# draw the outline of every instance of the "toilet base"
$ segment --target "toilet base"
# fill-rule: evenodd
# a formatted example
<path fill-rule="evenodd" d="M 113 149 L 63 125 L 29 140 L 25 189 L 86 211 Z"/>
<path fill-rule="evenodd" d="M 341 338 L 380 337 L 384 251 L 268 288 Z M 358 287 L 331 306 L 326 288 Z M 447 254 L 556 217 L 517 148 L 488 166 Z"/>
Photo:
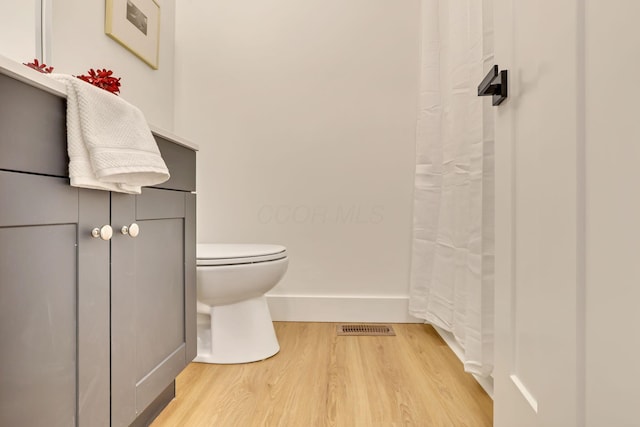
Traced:
<path fill-rule="evenodd" d="M 253 362 L 268 358 L 278 353 L 280 348 L 278 343 L 265 296 L 261 296 L 233 304 L 210 307 L 209 316 L 203 317 L 199 313 L 198 324 L 198 354 L 193 362 L 223 364 L 235 364 Z"/>

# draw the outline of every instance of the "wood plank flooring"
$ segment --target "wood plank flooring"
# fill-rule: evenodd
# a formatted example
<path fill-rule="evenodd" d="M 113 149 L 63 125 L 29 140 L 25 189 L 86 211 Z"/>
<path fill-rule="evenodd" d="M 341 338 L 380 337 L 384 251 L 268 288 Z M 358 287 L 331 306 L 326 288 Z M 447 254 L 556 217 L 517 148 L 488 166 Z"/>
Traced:
<path fill-rule="evenodd" d="M 312 323 L 274 322 L 281 349 L 280 353 L 264 361 L 241 365 L 214 365 L 193 363 L 177 378 L 176 397 L 153 423 L 152 427 L 368 427 L 377 426 L 466 427 L 488 427 L 492 425 L 493 402 L 469 374 L 464 373 L 461 363 L 431 326 L 420 324 L 393 324 L 397 336 L 336 336 L 336 323 Z"/>

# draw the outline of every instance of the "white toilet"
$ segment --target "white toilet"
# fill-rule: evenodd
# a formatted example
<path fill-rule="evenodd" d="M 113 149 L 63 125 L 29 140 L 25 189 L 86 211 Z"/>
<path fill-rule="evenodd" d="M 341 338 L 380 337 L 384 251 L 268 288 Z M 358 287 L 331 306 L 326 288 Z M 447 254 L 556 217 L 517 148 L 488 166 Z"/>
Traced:
<path fill-rule="evenodd" d="M 194 362 L 225 364 L 246 363 L 265 359 L 277 353 L 279 348 L 265 294 L 277 284 L 286 272 L 288 264 L 287 252 L 285 246 L 260 244 L 197 244 L 197 270 L 198 354 Z"/>

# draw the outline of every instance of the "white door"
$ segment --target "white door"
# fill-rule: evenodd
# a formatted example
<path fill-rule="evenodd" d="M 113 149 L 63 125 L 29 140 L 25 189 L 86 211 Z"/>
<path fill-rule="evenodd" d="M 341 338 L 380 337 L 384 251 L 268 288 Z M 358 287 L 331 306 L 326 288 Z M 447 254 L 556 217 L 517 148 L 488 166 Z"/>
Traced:
<path fill-rule="evenodd" d="M 495 62 L 509 71 L 509 98 L 496 109 L 496 269 L 495 427 L 557 426 L 562 427 L 640 427 L 640 417 L 633 413 L 640 402 L 640 364 L 636 359 L 640 352 L 640 84 L 640 2 L 633 0 L 494 0 Z"/>
<path fill-rule="evenodd" d="M 634 427 L 640 426 L 640 299 L 640 4 L 638 0 L 589 0 L 586 9 L 586 80 L 586 105 L 585 110 L 586 158 L 586 219 L 585 223 L 586 245 L 586 325 L 585 329 L 586 375 L 585 409 L 587 427 L 609 426 Z"/>

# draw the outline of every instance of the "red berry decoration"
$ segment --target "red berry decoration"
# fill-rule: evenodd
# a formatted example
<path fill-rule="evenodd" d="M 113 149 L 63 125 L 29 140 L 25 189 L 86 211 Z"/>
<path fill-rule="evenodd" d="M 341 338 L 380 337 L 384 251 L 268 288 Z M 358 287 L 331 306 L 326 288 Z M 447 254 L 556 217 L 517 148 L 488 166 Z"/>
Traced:
<path fill-rule="evenodd" d="M 41 65 L 38 60 L 39 59 L 34 59 L 33 62 L 25 63 L 22 64 L 25 65 L 33 69 L 42 73 L 52 73 L 54 67 L 47 66 L 47 65 L 43 63 Z"/>
<path fill-rule="evenodd" d="M 120 78 L 112 77 L 113 71 L 105 69 L 97 70 L 91 69 L 88 71 L 89 75 L 80 75 L 76 77 L 95 86 L 108 91 L 118 96 L 120 85 Z"/>

